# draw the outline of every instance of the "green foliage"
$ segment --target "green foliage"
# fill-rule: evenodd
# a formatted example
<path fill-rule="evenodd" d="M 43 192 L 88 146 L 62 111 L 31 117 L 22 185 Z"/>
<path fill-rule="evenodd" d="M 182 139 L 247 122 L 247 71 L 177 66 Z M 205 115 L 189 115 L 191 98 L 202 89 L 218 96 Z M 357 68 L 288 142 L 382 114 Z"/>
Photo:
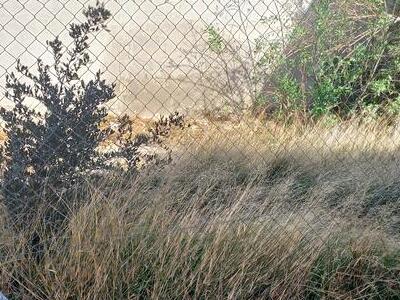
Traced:
<path fill-rule="evenodd" d="M 365 69 L 364 62 L 370 59 L 368 50 L 364 47 L 358 47 L 350 57 L 345 59 L 337 55 L 332 57 L 327 57 L 320 60 L 320 64 L 315 73 L 315 82 L 309 92 L 312 97 L 313 103 L 311 110 L 311 116 L 318 117 L 332 113 L 336 113 L 340 115 L 348 114 L 354 109 L 357 104 L 357 93 L 361 88 L 363 76 L 367 70 Z"/>
<path fill-rule="evenodd" d="M 345 118 L 358 113 L 362 113 L 367 117 L 384 115 L 388 112 L 385 108 L 390 108 L 390 114 L 395 115 L 396 111 L 391 103 L 396 101 L 397 95 L 395 84 L 398 78 L 399 73 L 392 61 L 397 60 L 393 54 L 400 48 L 400 44 L 391 36 L 398 32 L 397 24 L 390 21 L 389 12 L 385 10 L 382 1 L 354 1 L 353 5 L 367 6 L 369 12 L 374 11 L 374 16 L 361 26 L 354 21 L 354 17 L 348 15 L 351 5 L 336 14 L 340 14 L 344 20 L 349 19 L 349 23 L 342 23 L 344 30 L 350 36 L 346 39 L 342 34 L 333 29 L 334 34 L 330 35 L 333 42 L 331 48 L 323 48 L 319 51 L 323 57 L 315 62 L 318 70 L 312 92 L 316 102 L 311 113 L 317 116 L 333 112 Z M 324 30 L 338 27 L 337 22 L 329 17 L 323 16 L 328 19 Z M 361 35 L 362 39 L 355 41 L 353 40 Z M 321 35 L 319 40 L 325 37 Z"/>
<path fill-rule="evenodd" d="M 218 54 L 222 52 L 224 49 L 224 42 L 222 37 L 215 27 L 213 26 L 208 26 L 206 29 L 207 37 L 208 35 L 208 45 L 211 51 L 212 51 Z"/>
<path fill-rule="evenodd" d="M 350 1 L 338 0 L 333 1 L 321 0 L 312 5 L 307 17 L 308 21 L 302 22 L 293 30 L 283 56 L 278 65 L 272 65 L 270 61 L 264 60 L 263 68 L 272 67 L 272 78 L 266 78 L 272 88 L 274 97 L 264 101 L 268 105 L 272 103 L 277 103 L 278 115 L 291 115 L 295 109 L 300 113 L 304 113 L 306 117 L 319 118 L 329 115 L 336 116 L 343 119 L 358 115 L 376 118 L 384 116 L 394 118 L 399 114 L 400 66 L 399 56 L 400 52 L 400 41 L 398 37 L 400 30 L 395 10 L 381 0 L 354 0 Z M 268 58 L 272 53 L 263 55 Z"/>
<path fill-rule="evenodd" d="M 227 60 L 223 61 L 223 74 L 228 77 L 228 81 L 224 87 L 239 79 L 249 85 L 247 88 L 254 112 L 263 111 L 271 117 L 285 120 L 289 120 L 295 115 L 303 120 L 327 118 L 333 120 L 346 119 L 357 116 L 367 119 L 384 118 L 397 118 L 400 112 L 399 102 L 400 96 L 400 24 L 399 19 L 400 5 L 398 1 L 370 0 L 321 0 L 313 2 L 305 15 L 299 18 L 298 23 L 287 37 L 271 41 L 270 37 L 262 34 L 253 41 L 247 41 L 246 49 L 248 57 L 244 59 L 239 58 L 235 46 L 224 40 L 220 32 L 212 25 L 207 27 L 208 46 L 211 51 L 217 54 L 224 52 L 231 55 L 233 64 L 238 63 L 237 67 L 230 69 Z M 260 22 L 272 26 L 274 22 L 280 22 L 279 17 L 269 18 L 262 16 Z"/>
<path fill-rule="evenodd" d="M 281 116 L 285 115 L 287 116 L 297 112 L 297 111 L 301 110 L 302 106 L 304 102 L 304 95 L 302 91 L 298 81 L 292 76 L 288 75 L 284 75 L 279 79 L 277 89 L 277 95 L 279 100 L 278 102 L 279 108 L 277 114 Z"/>
<path fill-rule="evenodd" d="M 386 113 L 387 112 L 389 116 L 396 116 L 400 114 L 400 95 L 398 95 L 392 102 L 388 103 L 388 105 L 386 109 Z"/>

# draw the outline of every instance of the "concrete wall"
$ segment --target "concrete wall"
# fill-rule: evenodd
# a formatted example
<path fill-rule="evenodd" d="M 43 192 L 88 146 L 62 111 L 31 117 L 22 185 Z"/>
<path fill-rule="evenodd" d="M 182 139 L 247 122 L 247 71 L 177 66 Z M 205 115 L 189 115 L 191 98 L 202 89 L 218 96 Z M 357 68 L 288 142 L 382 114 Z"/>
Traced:
<path fill-rule="evenodd" d="M 117 96 L 110 109 L 117 113 L 125 112 L 138 113 L 148 116 L 158 113 L 163 114 L 176 109 L 186 110 L 219 104 L 225 96 L 208 85 L 200 71 L 210 70 L 206 76 L 216 76 L 215 80 L 223 80 L 215 69 L 219 68 L 216 57 L 210 56 L 206 48 L 207 43 L 206 26 L 212 24 L 223 33 L 226 39 L 235 42 L 237 53 L 245 59 L 249 53 L 249 48 L 253 49 L 255 39 L 262 37 L 269 41 L 283 40 L 292 27 L 293 17 L 307 9 L 311 0 L 183 0 L 114 0 L 108 2 L 107 7 L 113 12 L 113 18 L 108 25 L 112 32 L 101 32 L 92 43 L 92 50 L 94 62 L 87 76 L 100 68 L 110 80 L 116 81 L 118 85 Z M 13 70 L 17 57 L 26 64 L 33 65 L 37 57 L 51 61 L 44 42 L 58 35 L 69 41 L 65 26 L 71 22 L 81 20 L 82 1 L 71 0 L 66 3 L 62 0 L 2 0 L 0 6 L 0 95 L 4 94 L 5 74 Z M 7 105 L 3 98 L 1 106 Z M 86 4 L 94 2 L 86 0 Z"/>

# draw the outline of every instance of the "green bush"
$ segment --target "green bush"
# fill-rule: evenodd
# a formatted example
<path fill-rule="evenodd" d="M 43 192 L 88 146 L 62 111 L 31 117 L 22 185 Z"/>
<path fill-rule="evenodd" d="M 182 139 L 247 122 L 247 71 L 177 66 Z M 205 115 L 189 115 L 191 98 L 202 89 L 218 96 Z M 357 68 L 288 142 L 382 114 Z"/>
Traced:
<path fill-rule="evenodd" d="M 239 70 L 226 68 L 225 73 L 242 74 L 244 82 L 248 82 L 253 109 L 258 112 L 262 110 L 274 118 L 289 120 L 294 116 L 311 119 L 327 118 L 334 119 L 345 119 L 356 116 L 371 118 L 383 117 L 396 118 L 400 111 L 400 41 L 398 37 L 400 33 L 399 11 L 400 3 L 396 0 L 320 0 L 314 2 L 305 14 L 299 17 L 290 35 L 284 41 L 272 41 L 261 34 L 260 37 L 248 44 L 248 61 L 239 60 Z M 220 56 L 237 57 L 236 48 L 231 41 L 224 40 L 224 32 L 218 32 L 212 25 L 207 28 L 209 50 Z M 261 18 L 260 22 L 268 22 Z"/>
<path fill-rule="evenodd" d="M 272 80 L 276 95 L 281 95 L 281 82 L 290 76 L 293 82 L 292 86 L 302 87 L 302 92 L 294 95 L 300 101 L 306 102 L 298 107 L 307 107 L 304 111 L 311 117 L 316 118 L 332 114 L 341 118 L 347 118 L 361 114 L 376 117 L 381 116 L 396 117 L 399 112 L 399 65 L 400 41 L 398 37 L 400 30 L 395 8 L 380 0 L 354 0 L 350 1 L 340 0 L 333 1 L 323 0 L 314 3 L 311 7 L 305 20 L 297 26 L 290 38 L 289 45 L 284 54 L 283 63 L 276 68 Z M 280 97 L 279 102 L 284 103 L 287 97 Z M 291 113 L 285 110 L 281 113 Z"/>

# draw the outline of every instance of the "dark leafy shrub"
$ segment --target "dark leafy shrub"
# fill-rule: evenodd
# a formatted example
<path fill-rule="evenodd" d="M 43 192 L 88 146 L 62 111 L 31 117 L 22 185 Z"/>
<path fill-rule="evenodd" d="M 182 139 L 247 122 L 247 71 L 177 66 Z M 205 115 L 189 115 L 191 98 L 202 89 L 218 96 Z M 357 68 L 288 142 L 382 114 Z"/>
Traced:
<path fill-rule="evenodd" d="M 40 60 L 37 61 L 37 75 L 19 61 L 16 69 L 19 75 L 12 73 L 6 77 L 7 98 L 13 102 L 14 106 L 11 110 L 1 109 L 0 115 L 5 122 L 5 128 L 8 138 L 5 145 L 5 154 L 7 162 L 2 185 L 5 202 L 10 212 L 14 215 L 34 208 L 33 202 L 43 186 L 65 188 L 76 182 L 79 177 L 97 164 L 95 152 L 98 145 L 105 138 L 105 134 L 99 128 L 100 123 L 107 113 L 104 104 L 114 97 L 114 85 L 106 83 L 101 77 L 100 70 L 90 82 L 80 80 L 84 69 L 89 63 L 89 35 L 106 28 L 105 24 L 112 14 L 99 2 L 93 7 L 89 6 L 84 12 L 87 21 L 80 24 L 72 24 L 69 28 L 69 36 L 73 39 L 72 49 L 66 49 L 58 37 L 48 43 L 55 63 L 51 66 Z M 31 108 L 27 102 L 32 98 L 39 102 L 46 110 L 41 111 Z"/>
<path fill-rule="evenodd" d="M 184 117 L 177 113 L 161 118 L 147 134 L 134 134 L 132 119 L 127 116 L 120 117 L 116 142 L 118 150 L 104 153 L 100 149 L 105 141 L 109 140 L 114 132 L 110 128 L 105 129 L 101 127 L 108 114 L 106 105 L 114 96 L 115 84 L 109 84 L 102 78 L 102 74 L 99 70 L 91 81 L 85 81 L 83 75 L 90 65 L 89 50 L 89 39 L 91 34 L 107 29 L 106 21 L 112 16 L 103 3 L 97 2 L 95 6 L 90 6 L 83 12 L 86 19 L 83 23 L 69 25 L 69 35 L 73 41 L 71 49 L 66 48 L 58 37 L 48 43 L 52 53 L 53 64 L 49 65 L 40 60 L 37 61 L 37 73 L 18 61 L 16 69 L 17 74 L 12 73 L 6 77 L 7 98 L 14 104 L 12 109 L 0 108 L 0 117 L 4 120 L 7 139 L 0 153 L 4 163 L 2 178 L 2 192 L 5 204 L 14 220 L 20 217 L 22 221 L 29 220 L 29 213 L 35 214 L 39 205 L 51 207 L 53 211 L 49 214 L 49 218 L 55 219 L 54 209 L 64 219 L 63 212 L 59 206 L 59 202 L 68 202 L 68 193 L 76 193 L 76 188 L 89 175 L 102 174 L 107 170 L 114 168 L 113 159 L 122 157 L 126 163 L 126 169 L 131 172 L 136 170 L 140 160 L 157 160 L 157 156 L 139 152 L 142 145 L 162 144 L 162 138 L 170 133 L 172 127 L 184 127 Z M 43 109 L 39 110 L 30 107 L 33 98 Z"/>
<path fill-rule="evenodd" d="M 184 116 L 177 112 L 175 112 L 166 117 L 162 115 L 159 120 L 155 121 L 146 132 L 137 134 L 134 130 L 134 121 L 128 115 L 124 115 L 117 120 L 119 126 L 115 129 L 109 128 L 107 131 L 109 135 L 114 135 L 114 139 L 118 145 L 118 149 L 107 154 L 108 159 L 121 158 L 124 160 L 124 168 L 129 172 L 133 172 L 137 171 L 139 164 L 144 165 L 149 165 L 151 162 L 156 163 L 170 161 L 170 149 L 163 143 L 165 137 L 169 136 L 173 128 L 177 128 L 184 129 L 186 125 Z M 147 153 L 141 149 L 144 146 L 156 148 L 161 148 L 168 152 L 166 156 L 160 157 L 154 153 Z"/>

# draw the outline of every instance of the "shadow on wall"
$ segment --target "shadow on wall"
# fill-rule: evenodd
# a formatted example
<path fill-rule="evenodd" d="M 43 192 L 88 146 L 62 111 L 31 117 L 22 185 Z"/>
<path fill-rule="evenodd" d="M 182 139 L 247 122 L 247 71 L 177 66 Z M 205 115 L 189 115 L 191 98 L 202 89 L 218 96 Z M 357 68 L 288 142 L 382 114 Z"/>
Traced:
<path fill-rule="evenodd" d="M 123 78 L 117 81 L 117 99 L 113 101 L 109 107 L 111 112 L 115 114 L 125 113 L 139 115 L 148 118 L 156 117 L 159 115 L 167 115 L 173 112 L 178 111 L 185 114 L 202 109 L 206 107 L 217 107 L 222 105 L 221 97 L 218 92 L 203 86 L 194 79 L 183 76 L 179 78 L 147 77 L 136 79 L 131 79 Z"/>
<path fill-rule="evenodd" d="M 184 14 L 183 1 L 171 1 L 172 8 L 168 11 L 165 5 L 156 6 L 147 16 L 147 20 L 140 24 L 132 23 L 133 17 L 127 18 L 126 23 L 122 23 L 124 30 L 121 32 L 121 24 L 111 24 L 110 29 L 114 36 L 109 44 L 108 49 L 101 59 L 106 67 L 110 77 L 117 80 L 117 99 L 109 108 L 117 114 L 124 112 L 153 116 L 157 113 L 163 114 L 177 110 L 184 112 L 198 110 L 241 109 L 250 102 L 254 92 L 253 79 L 255 63 L 253 53 L 260 39 L 272 42 L 285 39 L 292 27 L 293 20 L 298 11 L 303 12 L 311 0 L 290 0 L 283 4 L 275 0 L 267 1 L 248 0 L 244 1 L 229 0 L 219 1 L 210 0 L 203 2 L 193 0 L 188 7 L 190 13 Z M 224 38 L 233 47 L 224 53 L 211 53 L 209 45 L 209 37 L 206 28 L 211 25 L 219 29 Z M 146 11 L 146 4 L 142 3 L 140 10 Z M 168 13 L 158 15 L 164 11 Z"/>
<path fill-rule="evenodd" d="M 251 58 L 255 40 L 261 36 L 271 39 L 283 38 L 290 28 L 290 24 L 294 11 L 299 10 L 303 11 L 311 0 L 286 0 L 283 4 L 275 0 L 260 1 L 256 0 L 169 0 L 141 1 L 109 1 L 106 6 L 114 15 L 109 25 L 110 33 L 102 32 L 91 42 L 93 64 L 87 75 L 91 77 L 99 69 L 105 72 L 105 77 L 118 83 L 117 97 L 110 109 L 116 113 L 129 112 L 151 116 L 155 113 L 164 113 L 178 109 L 184 111 L 205 108 L 210 110 L 248 101 L 249 95 L 252 89 L 248 82 L 248 75 L 241 64 Z M 41 58 L 45 63 L 51 58 L 45 42 L 59 34 L 62 40 L 68 40 L 66 28 L 70 23 L 78 21 L 82 16 L 79 12 L 90 0 L 82 1 L 75 8 L 61 0 L 49 0 L 44 8 L 41 0 L 32 0 L 23 4 L 16 0 L 8 0 L 0 6 L 0 23 L 6 23 L 0 35 L 6 46 L 0 50 L 0 94 L 4 95 L 5 74 L 14 70 L 17 56 L 25 64 L 34 66 L 37 58 Z M 242 60 L 238 61 L 228 57 L 217 57 L 209 51 L 206 29 L 210 24 L 219 28 L 226 38 L 235 42 L 235 50 Z M 0 99 L 0 106 L 7 106 L 6 100 Z M 23 22 L 23 27 L 17 24 Z"/>

